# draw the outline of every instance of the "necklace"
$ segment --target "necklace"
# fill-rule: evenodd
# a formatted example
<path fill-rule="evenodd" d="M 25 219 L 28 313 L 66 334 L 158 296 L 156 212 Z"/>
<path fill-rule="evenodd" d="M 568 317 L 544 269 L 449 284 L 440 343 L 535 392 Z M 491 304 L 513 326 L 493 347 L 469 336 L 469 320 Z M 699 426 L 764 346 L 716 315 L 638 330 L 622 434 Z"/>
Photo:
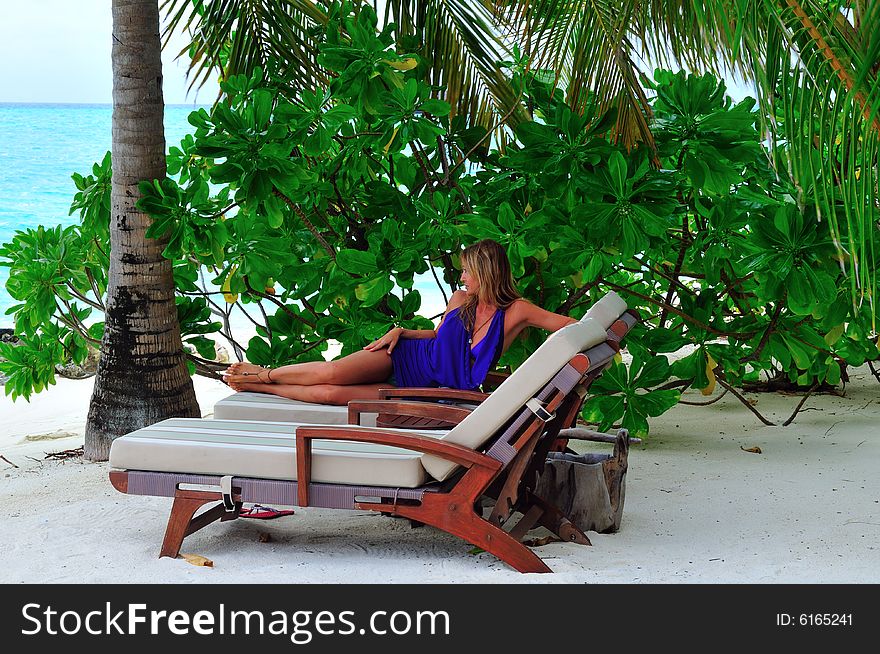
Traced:
<path fill-rule="evenodd" d="M 497 308 L 496 311 L 480 324 L 481 325 L 470 333 L 468 340 L 468 345 L 472 344 L 474 335 L 480 331 L 495 315 L 497 312 Z"/>

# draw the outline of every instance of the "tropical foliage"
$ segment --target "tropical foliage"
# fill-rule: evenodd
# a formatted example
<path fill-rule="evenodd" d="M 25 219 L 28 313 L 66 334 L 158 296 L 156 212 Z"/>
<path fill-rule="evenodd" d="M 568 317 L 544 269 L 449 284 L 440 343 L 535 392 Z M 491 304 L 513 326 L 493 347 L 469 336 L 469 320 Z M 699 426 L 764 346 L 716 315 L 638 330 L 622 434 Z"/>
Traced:
<path fill-rule="evenodd" d="M 514 125 L 530 118 L 494 62 L 513 58 L 516 45 L 533 70 L 548 69 L 577 113 L 582 113 L 588 102 L 596 102 L 600 111 L 616 110 L 610 137 L 629 149 L 640 143 L 653 149 L 654 135 L 642 61 L 653 61 L 667 68 L 714 72 L 717 78 L 731 72 L 755 84 L 762 131 L 768 135 L 773 168 L 793 182 L 798 203 L 814 203 L 850 273 L 847 280 L 854 303 L 873 305 L 876 292 L 874 235 L 876 231 L 878 139 L 880 135 L 880 80 L 876 63 L 880 58 L 880 3 L 863 0 L 648 0 L 374 0 L 385 24 L 396 23 L 401 50 L 419 55 L 419 78 L 433 85 L 451 106 L 451 116 L 491 129 L 502 123 Z M 294 90 L 324 85 L 328 74 L 317 61 L 318 46 L 333 5 L 319 0 L 164 0 L 168 33 L 185 26 L 193 38 L 189 53 L 197 84 L 212 68 L 224 76 L 247 74 L 276 60 Z"/>
<path fill-rule="evenodd" d="M 613 138 L 617 117 L 594 96 L 579 113 L 546 70 L 530 70 L 523 56 L 503 64 L 511 88 L 534 119 L 517 124 L 505 148 L 491 147 L 486 128 L 465 123 L 421 76 L 419 55 L 403 50 L 393 27 L 381 27 L 373 10 L 337 5 L 329 14 L 325 38 L 318 43 L 316 63 L 329 72 L 327 85 L 294 93 L 278 65 L 223 81 L 224 100 L 189 117 L 195 131 L 169 152 L 169 179 L 142 184 L 140 207 L 155 216 L 149 235 L 169 238 L 165 256 L 174 261 L 178 314 L 193 369 L 209 375 L 214 368 L 214 333 L 254 363 L 270 365 L 321 358 L 331 338 L 343 343 L 342 355 L 355 350 L 397 324 L 417 328 L 430 325 L 412 280 L 430 270 L 444 296 L 455 287 L 460 246 L 485 237 L 505 244 L 521 291 L 539 305 L 578 317 L 607 290 L 614 289 L 642 314 L 644 324 L 628 339 L 629 365 L 619 362 L 594 387 L 583 417 L 605 428 L 620 422 L 636 433 L 647 432 L 647 419 L 673 406 L 686 386 L 712 393 L 716 384 L 732 389 L 762 378 L 810 388 L 841 383 L 849 366 L 878 359 L 869 306 L 853 307 L 839 256 L 814 205 L 803 202 L 795 181 L 773 169 L 753 100 L 733 104 L 715 77 L 657 71 L 652 82 L 652 131 L 656 146 L 628 149 Z M 21 232 L 0 253 L 10 272 L 9 293 L 21 303 L 13 308 L 24 346 L 3 349 L 8 394 L 26 396 L 52 382 L 53 361 L 84 356 L 86 342 L 100 340 L 99 312 L 106 278 L 109 160 L 76 177 L 79 226 Z M 229 318 L 238 306 L 249 306 L 264 316 L 250 342 L 238 343 Z M 532 333 L 509 349 L 500 364 L 515 368 L 542 339 Z M 777 143 L 776 157 L 792 156 L 788 147 Z M 836 216 L 846 214 L 841 198 L 833 206 Z"/>

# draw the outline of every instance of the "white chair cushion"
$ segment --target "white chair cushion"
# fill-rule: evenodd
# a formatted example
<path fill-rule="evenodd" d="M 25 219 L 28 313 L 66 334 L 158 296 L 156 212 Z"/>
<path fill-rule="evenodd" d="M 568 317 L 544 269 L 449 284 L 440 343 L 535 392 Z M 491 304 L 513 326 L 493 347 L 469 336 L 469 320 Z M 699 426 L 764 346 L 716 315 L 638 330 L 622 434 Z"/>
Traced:
<path fill-rule="evenodd" d="M 346 406 L 318 404 L 283 398 L 270 394 L 250 392 L 236 392 L 217 402 L 214 406 L 214 419 L 288 422 L 304 424 L 348 424 L 348 410 Z M 375 426 L 376 414 L 363 414 L 361 424 L 365 426 Z"/>
<path fill-rule="evenodd" d="M 445 435 L 442 439 L 472 448 L 479 448 L 530 399 L 578 353 L 606 340 L 606 328 L 589 317 L 566 326 L 550 335 L 545 342 L 468 416 Z M 432 455 L 425 455 L 422 459 L 422 464 L 431 476 L 442 481 L 451 475 L 457 468 L 456 464 Z"/>
<path fill-rule="evenodd" d="M 290 423 L 214 420 L 174 418 L 146 427 L 114 440 L 110 453 L 110 464 L 113 468 L 144 471 L 226 475 L 267 479 L 296 480 L 295 430 L 298 425 Z M 421 453 L 395 447 L 347 441 L 314 440 L 312 446 L 312 480 L 316 482 L 413 488 L 423 485 L 428 479 L 420 460 Z M 441 437 L 446 432 L 429 430 L 408 430 L 408 432 L 434 437 Z"/>
<path fill-rule="evenodd" d="M 592 305 L 585 315 L 582 320 L 590 318 L 597 322 L 606 330 L 628 309 L 627 304 L 616 292 L 610 291 L 598 301 Z"/>

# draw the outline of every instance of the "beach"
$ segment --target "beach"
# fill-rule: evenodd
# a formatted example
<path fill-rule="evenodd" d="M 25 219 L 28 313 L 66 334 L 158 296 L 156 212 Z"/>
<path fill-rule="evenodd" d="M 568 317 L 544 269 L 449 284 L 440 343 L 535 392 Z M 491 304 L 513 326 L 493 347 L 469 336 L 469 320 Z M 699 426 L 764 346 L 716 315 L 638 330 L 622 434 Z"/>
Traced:
<path fill-rule="evenodd" d="M 0 570 L 3 583 L 366 583 L 620 583 L 624 584 L 729 583 L 877 583 L 880 579 L 880 489 L 876 464 L 880 450 L 880 386 L 865 365 L 853 371 L 844 396 L 811 394 L 790 426 L 764 426 L 730 393 L 708 408 L 680 404 L 651 422 L 650 436 L 630 450 L 622 525 L 616 534 L 589 534 L 593 547 L 551 541 L 534 549 L 556 574 L 521 575 L 485 552 L 474 553 L 470 544 L 430 527 L 411 528 L 409 522 L 369 512 L 295 508 L 295 515 L 269 521 L 243 519 L 211 525 L 185 539 L 181 553 L 201 555 L 213 563 L 211 568 L 157 556 L 172 502 L 167 498 L 121 495 L 108 482 L 109 463 L 86 462 L 80 457 L 56 459 L 45 456 L 81 446 L 93 380 L 63 380 L 29 402 L 0 399 L 0 487 L 7 506 L 3 532 L 4 564 Z M 790 416 L 801 397 L 776 393 L 746 393 L 757 410 L 779 425 Z M 231 392 L 222 383 L 196 377 L 196 389 L 203 415 L 210 419 L 214 403 Z M 576 449 L 602 451 L 611 447 L 590 442 Z M 698 392 L 687 392 L 686 399 L 706 401 Z"/>

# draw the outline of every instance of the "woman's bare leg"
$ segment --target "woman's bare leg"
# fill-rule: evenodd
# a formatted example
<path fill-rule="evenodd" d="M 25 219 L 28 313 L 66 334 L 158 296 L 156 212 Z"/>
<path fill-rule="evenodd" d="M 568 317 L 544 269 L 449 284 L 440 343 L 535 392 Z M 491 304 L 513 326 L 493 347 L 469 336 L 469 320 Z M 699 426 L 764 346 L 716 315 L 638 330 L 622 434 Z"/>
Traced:
<path fill-rule="evenodd" d="M 250 382 L 236 384 L 234 390 L 267 393 L 295 400 L 320 404 L 345 405 L 352 400 L 379 399 L 379 389 L 392 387 L 389 383 L 340 385 L 320 384 L 305 386 L 299 385 L 271 383 L 267 384 Z"/>
<path fill-rule="evenodd" d="M 271 370 L 271 383 L 283 385 L 310 386 L 322 384 L 341 386 L 377 383 L 388 379 L 392 371 L 392 363 L 386 349 L 373 351 L 365 350 L 357 351 L 339 360 L 307 362 L 279 367 Z M 234 368 L 230 365 L 230 373 L 225 376 L 226 382 L 238 390 L 238 386 L 255 382 L 254 374 L 262 368 L 247 364 Z"/>

